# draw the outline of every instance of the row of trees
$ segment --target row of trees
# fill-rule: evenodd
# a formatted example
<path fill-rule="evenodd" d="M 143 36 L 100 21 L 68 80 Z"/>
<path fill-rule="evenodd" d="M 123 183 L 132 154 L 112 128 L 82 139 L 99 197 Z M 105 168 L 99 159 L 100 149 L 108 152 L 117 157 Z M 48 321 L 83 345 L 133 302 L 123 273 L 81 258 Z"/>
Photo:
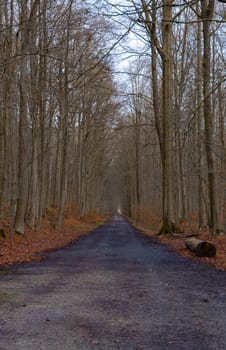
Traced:
<path fill-rule="evenodd" d="M 225 36 L 225 8 L 216 1 L 187 1 L 175 3 L 170 0 L 154 1 L 138 0 L 112 6 L 115 16 L 127 18 L 129 23 L 133 22 L 133 33 L 143 44 L 138 57 L 131 65 L 127 86 L 130 109 L 117 127 L 122 150 L 117 160 L 124 172 L 123 184 L 124 188 L 123 206 L 128 214 L 139 220 L 158 212 L 162 219 L 161 233 L 176 232 L 181 221 L 195 222 L 200 227 L 208 226 L 213 233 L 222 229 L 225 222 L 225 194 L 226 186 L 225 167 L 226 163 L 225 130 L 226 95 L 225 56 L 226 45 Z"/>
<path fill-rule="evenodd" d="M 11 229 L 23 234 L 26 223 L 37 230 L 51 207 L 55 209 L 57 215 L 56 224 L 61 224 L 65 209 L 81 217 L 93 211 L 100 212 L 102 208 L 102 202 L 107 184 L 103 180 L 109 161 L 108 135 L 111 131 L 110 123 L 118 107 L 115 98 L 115 88 L 110 67 L 106 37 L 109 33 L 110 27 L 102 16 L 93 18 L 90 14 L 89 3 L 72 0 L 63 1 L 41 0 L 9 0 L 0 3 L 0 73 L 1 77 L 0 92 L 0 221 L 6 218 Z"/>
<path fill-rule="evenodd" d="M 213 233 L 221 229 L 225 221 L 224 205 L 226 152 L 225 143 L 225 89 L 226 85 L 225 66 L 225 17 L 224 6 L 213 0 L 175 2 L 171 0 L 99 1 L 60 0 L 10 0 L 0 4 L 0 75 L 0 223 L 6 218 L 10 228 L 20 233 L 24 233 L 26 223 L 36 230 L 40 227 L 50 208 L 55 208 L 57 225 L 61 224 L 65 210 L 82 218 L 92 212 L 105 213 L 120 208 L 124 212 L 138 220 L 157 218 L 162 222 L 161 233 L 177 231 L 180 221 L 196 222 L 200 227 L 208 226 Z M 112 51 L 121 61 L 138 53 L 138 58 L 131 60 L 127 80 L 113 74 Z M 127 35 L 137 43 L 136 48 L 129 48 L 130 42 L 126 41 Z M 126 68 L 125 64 L 119 66 L 119 70 Z"/>

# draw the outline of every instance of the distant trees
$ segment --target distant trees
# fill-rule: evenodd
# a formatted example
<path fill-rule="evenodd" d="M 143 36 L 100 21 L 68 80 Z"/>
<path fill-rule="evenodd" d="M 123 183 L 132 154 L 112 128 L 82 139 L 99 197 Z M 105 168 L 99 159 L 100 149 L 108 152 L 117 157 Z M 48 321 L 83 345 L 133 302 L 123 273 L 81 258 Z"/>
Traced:
<path fill-rule="evenodd" d="M 91 18 L 89 7 L 85 1 L 81 4 L 73 0 L 55 2 L 44 0 L 25 1 L 7 1 L 0 5 L 1 43 L 1 61 L 0 106 L 1 110 L 0 127 L 0 220 L 7 218 L 11 229 L 23 234 L 25 230 L 25 223 L 36 229 L 40 228 L 43 219 L 51 208 L 55 208 L 57 216 L 56 224 L 61 226 L 64 210 L 84 217 L 91 211 L 102 211 L 102 184 L 100 179 L 104 174 L 108 160 L 106 158 L 109 124 L 117 105 L 114 98 L 115 91 L 105 37 L 108 32 L 107 22 L 102 18 Z"/>
<path fill-rule="evenodd" d="M 145 173 L 151 184 L 158 186 L 160 174 L 162 177 L 161 194 L 155 204 L 147 204 L 150 217 L 158 205 L 162 208 L 162 227 L 160 232 L 164 233 L 177 232 L 179 222 L 196 223 L 199 227 L 208 226 L 210 231 L 214 233 L 222 229 L 225 218 L 223 207 L 223 194 L 225 187 L 225 159 L 223 155 L 225 138 L 225 103 L 222 99 L 225 87 L 225 74 L 221 71 L 226 62 L 221 53 L 225 48 L 225 42 L 222 29 L 224 25 L 224 18 L 219 14 L 224 13 L 222 5 L 214 1 L 197 1 L 191 4 L 186 2 L 177 5 L 171 1 L 155 1 L 149 2 L 141 1 L 125 2 L 122 7 L 120 4 L 112 6 L 115 16 L 127 18 L 129 22 L 133 21 L 133 35 L 137 37 L 138 42 L 143 39 L 143 48 L 140 55 L 149 53 L 150 63 L 145 62 L 146 67 L 138 73 L 135 68 L 135 73 L 151 84 L 151 89 L 134 91 L 134 84 L 129 82 L 134 101 L 145 101 L 146 107 L 141 110 L 138 121 L 136 108 L 132 107 L 123 123 L 125 129 L 124 136 L 139 151 L 134 164 L 128 163 L 130 178 L 137 178 L 137 168 L 135 164 L 139 164 L 139 175 Z M 152 197 L 154 192 L 142 179 L 139 189 L 139 204 L 136 197 L 131 197 L 127 203 L 128 212 L 136 205 L 136 210 L 132 214 L 134 218 L 144 218 L 145 207 L 142 202 L 142 197 L 147 196 Z M 161 160 L 161 169 L 158 169 L 158 177 L 153 177 L 153 170 L 149 165 L 153 149 Z M 159 147 L 153 146 L 145 147 L 147 135 L 157 138 Z M 153 142 L 153 138 L 148 140 L 150 146 Z M 135 49 L 134 56 L 139 51 Z M 133 189 L 138 188 L 134 183 Z M 150 123 L 145 122 L 148 118 Z"/>
<path fill-rule="evenodd" d="M 0 3 L 0 114 L 0 224 L 6 221 L 12 230 L 24 233 L 26 224 L 38 230 L 50 210 L 54 210 L 56 219 L 54 224 L 60 226 L 66 212 L 82 217 L 94 212 L 109 212 L 118 208 L 139 221 L 149 221 L 154 218 L 162 233 L 175 232 L 182 221 L 202 227 L 208 226 L 212 233 L 222 229 L 226 216 L 224 211 L 225 203 L 226 170 L 225 123 L 226 100 L 225 54 L 226 46 L 224 5 L 214 1 L 200 1 L 175 3 L 171 0 L 153 1 L 139 0 L 135 1 L 111 2 L 103 0 L 99 2 L 85 1 L 10 0 Z M 120 79 L 114 73 L 115 66 L 111 54 L 118 45 L 115 58 L 125 59 L 126 47 L 130 69 L 120 66 L 119 70 L 128 70 L 128 80 Z M 138 45 L 133 49 L 125 38 L 128 34 Z"/>

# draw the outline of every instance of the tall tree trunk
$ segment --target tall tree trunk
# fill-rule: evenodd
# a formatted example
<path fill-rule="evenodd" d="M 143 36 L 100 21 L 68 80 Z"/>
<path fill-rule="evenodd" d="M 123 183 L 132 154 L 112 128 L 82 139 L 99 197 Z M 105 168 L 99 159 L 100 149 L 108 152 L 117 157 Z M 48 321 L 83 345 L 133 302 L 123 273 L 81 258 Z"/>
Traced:
<path fill-rule="evenodd" d="M 26 97 L 28 93 L 27 89 L 28 77 L 27 67 L 28 63 L 28 58 L 27 56 L 31 47 L 31 35 L 33 35 L 32 30 L 33 26 L 32 25 L 40 0 L 31 1 L 30 14 L 28 8 L 28 4 L 26 0 L 22 0 L 20 4 L 21 47 L 20 53 L 22 57 L 20 63 L 19 95 L 19 143 L 18 166 L 18 192 L 17 205 L 14 224 L 14 230 L 21 234 L 25 234 L 25 218 L 28 199 L 28 184 L 29 180 L 28 167 L 28 149 L 27 144 L 28 122 L 27 117 L 28 109 L 28 105 Z"/>
<path fill-rule="evenodd" d="M 14 225 L 14 229 L 17 233 L 21 234 L 25 234 L 25 216 L 27 204 L 28 194 L 28 171 L 27 167 L 28 167 L 26 147 L 27 127 L 27 117 L 26 113 L 27 113 L 25 97 L 25 92 L 23 88 L 24 81 L 23 80 L 23 72 L 21 72 L 20 89 L 20 105 L 19 128 L 19 146 L 18 153 L 19 151 L 18 160 L 18 193 L 16 213 L 15 218 Z"/>
<path fill-rule="evenodd" d="M 214 122 L 214 118 L 211 101 L 211 93 L 210 95 L 211 87 L 211 77 L 210 79 L 211 71 L 211 50 L 210 39 L 211 21 L 213 17 L 213 14 L 215 2 L 214 0 L 209 1 L 203 0 L 201 3 L 202 14 L 203 28 L 203 84 L 204 106 L 205 133 L 206 151 L 207 156 L 208 178 L 208 187 L 210 208 L 209 223 L 209 227 L 212 233 L 214 233 L 219 229 L 218 206 L 218 189 L 217 178 L 214 155 L 214 131 L 215 127 Z"/>
<path fill-rule="evenodd" d="M 173 92 L 173 69 L 172 62 L 173 64 L 172 47 L 172 24 L 173 20 L 172 15 L 172 0 L 162 0 L 162 47 L 155 33 L 155 23 L 151 21 L 150 11 L 147 3 L 145 0 L 141 0 L 143 11 L 144 11 L 146 27 L 151 40 L 161 57 L 162 63 L 162 137 L 157 127 L 160 143 L 162 163 L 162 227 L 160 231 L 161 234 L 174 232 L 177 228 L 175 209 L 175 193 L 174 174 L 175 168 L 174 164 L 175 162 L 174 147 L 175 149 L 174 140 L 174 123 L 172 110 Z"/>
<path fill-rule="evenodd" d="M 139 221 L 140 217 L 140 210 L 141 210 L 140 206 L 141 202 L 140 193 L 140 168 L 141 164 L 140 159 L 140 124 L 141 122 L 140 117 L 141 111 L 140 113 L 139 109 L 134 113 L 136 113 L 135 118 L 135 220 Z M 138 109 L 139 107 L 139 100 L 138 103 Z"/>
<path fill-rule="evenodd" d="M 16 212 L 14 223 L 14 229 L 17 233 L 21 234 L 25 234 L 25 217 L 28 195 L 28 169 L 27 171 L 28 164 L 26 143 L 27 141 L 27 114 L 26 91 L 25 87 L 26 85 L 26 79 L 27 71 L 26 73 L 27 57 L 21 59 L 20 68 L 19 95 L 19 136 L 18 159 L 18 192 Z M 21 3 L 21 12 L 20 16 L 21 22 L 21 55 L 27 55 L 27 47 L 29 43 L 28 13 L 27 1 L 23 0 Z"/>
<path fill-rule="evenodd" d="M 39 193 L 40 194 L 39 201 L 38 215 L 37 230 L 41 227 L 42 222 L 45 212 L 46 205 L 47 185 L 47 177 L 46 175 L 49 167 L 49 163 L 47 163 L 47 152 L 50 150 L 47 146 L 47 139 L 46 135 L 47 133 L 46 110 L 47 98 L 46 94 L 47 80 L 47 60 L 46 56 L 48 41 L 47 36 L 48 36 L 47 32 L 46 23 L 47 1 L 45 0 L 42 2 L 42 6 L 39 11 L 39 28 L 40 32 L 39 43 L 39 48 L 40 52 L 39 61 L 38 92 L 39 117 L 40 123 L 40 148 L 41 152 L 40 157 L 40 170 Z"/>
<path fill-rule="evenodd" d="M 62 87 L 61 96 L 62 100 L 60 104 L 61 105 L 60 112 L 62 115 L 63 123 L 62 121 L 63 133 L 63 138 L 62 143 L 63 141 L 62 160 L 61 177 L 60 188 L 60 198 L 58 215 L 57 222 L 57 226 L 62 226 L 63 214 L 67 193 L 67 188 L 68 166 L 68 156 L 69 134 L 68 130 L 69 128 L 69 104 L 68 100 L 69 96 L 68 75 L 68 68 L 67 61 L 69 57 L 70 24 L 71 18 L 72 4 L 72 0 L 69 6 L 69 12 L 67 20 L 66 43 L 65 55 L 64 59 L 65 61 L 64 68 L 62 74 Z"/>
<path fill-rule="evenodd" d="M 9 152 L 9 135 L 11 116 L 11 102 L 11 92 L 12 82 L 14 74 L 14 64 L 6 64 L 10 59 L 12 54 L 13 44 L 13 27 L 14 13 L 12 0 L 11 0 L 10 4 L 1 4 L 0 22 L 3 28 L 9 26 L 8 32 L 1 31 L 0 37 L 1 43 L 0 47 L 1 49 L 1 63 L 3 63 L 2 72 L 2 101 L 1 103 L 3 112 L 0 123 L 0 145 L 1 153 L 0 188 L 0 228 L 3 215 L 4 206 L 9 200 L 9 191 L 10 190 L 6 191 L 7 185 L 9 183 L 11 175 L 10 167 Z"/>
<path fill-rule="evenodd" d="M 197 105 L 199 106 L 197 112 L 197 116 L 198 122 L 197 120 L 198 141 L 197 146 L 198 144 L 198 164 L 199 170 L 198 178 L 199 212 L 199 224 L 198 222 L 200 228 L 204 227 L 206 223 L 205 219 L 206 215 L 205 210 L 204 195 L 205 197 L 204 178 L 205 180 L 204 166 L 205 152 L 203 140 L 204 123 L 203 116 L 203 109 L 201 108 L 202 90 L 202 51 L 201 44 L 202 46 L 201 35 L 201 24 L 198 20 L 197 37 L 197 60 L 196 81 L 197 81 L 196 85 L 197 93 L 196 91 L 197 99 Z M 197 2 L 196 9 L 199 14 L 199 6 Z"/>
<path fill-rule="evenodd" d="M 163 223 L 161 231 L 162 234 L 174 232 L 176 227 L 175 202 L 174 175 L 174 125 L 172 113 L 172 105 L 173 97 L 172 93 L 173 89 L 172 80 L 172 11 L 172 0 L 164 0 L 163 3 L 162 37 L 164 51 L 162 57 L 162 119 L 163 139 L 162 162 L 163 169 L 162 174 L 163 204 Z"/>
<path fill-rule="evenodd" d="M 158 137 L 160 149 L 162 155 L 162 146 L 163 142 L 162 135 L 161 114 L 160 105 L 160 101 L 158 85 L 157 58 L 157 54 L 155 45 L 153 40 L 151 40 L 151 70 L 152 84 L 153 106 L 155 124 L 156 130 Z M 154 26 L 153 30 L 155 31 L 155 27 L 156 22 L 157 18 L 156 13 L 156 0 L 152 1 L 152 12 L 151 16 Z"/>

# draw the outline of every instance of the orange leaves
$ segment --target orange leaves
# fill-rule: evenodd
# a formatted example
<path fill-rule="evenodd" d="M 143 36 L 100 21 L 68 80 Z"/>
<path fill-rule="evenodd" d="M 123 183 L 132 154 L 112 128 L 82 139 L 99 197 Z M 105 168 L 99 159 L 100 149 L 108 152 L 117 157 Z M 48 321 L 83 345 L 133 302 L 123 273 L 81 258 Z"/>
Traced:
<path fill-rule="evenodd" d="M 211 258 L 205 257 L 197 257 L 197 256 L 186 249 L 184 243 L 186 234 L 180 235 L 175 238 L 176 237 L 169 236 L 161 237 L 160 240 L 165 243 L 170 245 L 171 246 L 181 255 L 186 257 L 191 258 L 204 262 L 206 262 L 212 266 L 217 267 L 215 268 L 226 270 L 226 235 L 210 235 L 206 232 L 204 231 L 200 231 L 199 235 L 198 233 L 198 238 L 201 239 L 212 242 L 215 245 L 217 253 L 216 257 Z"/>
<path fill-rule="evenodd" d="M 71 216 L 66 218 L 63 221 L 63 226 L 66 227 L 72 227 L 77 228 L 81 227 L 81 223 L 82 225 L 81 221 L 80 221 L 77 219 Z"/>
<path fill-rule="evenodd" d="M 90 223 L 98 223 L 104 221 L 104 218 L 100 215 L 99 214 L 90 212 L 90 213 L 87 214 L 83 219 L 85 222 Z"/>
<path fill-rule="evenodd" d="M 68 218 L 64 224 L 61 230 L 57 230 L 52 227 L 49 223 L 44 223 L 43 228 L 39 231 L 34 231 L 28 227 L 26 229 L 26 235 L 24 236 L 9 233 L 6 225 L 4 225 L 4 231 L 7 238 L 0 238 L 0 263 L 5 265 L 34 260 L 38 261 L 43 258 L 43 252 L 50 250 L 59 248 L 64 246 L 79 238 L 83 234 L 93 229 L 93 225 L 88 224 L 74 219 Z"/>
<path fill-rule="evenodd" d="M 213 235 L 209 234 L 208 230 L 197 230 L 197 228 L 192 228 L 188 224 L 184 223 L 185 224 L 181 224 L 181 228 L 184 233 L 173 236 L 171 235 L 162 236 L 158 236 L 157 240 L 158 238 L 162 242 L 170 246 L 179 254 L 185 257 L 205 262 L 218 269 L 226 270 L 226 234 L 223 233 L 218 235 Z M 217 253 L 215 257 L 210 258 L 206 257 L 198 257 L 193 253 L 186 249 L 185 245 L 185 241 L 188 235 L 192 235 L 193 234 L 199 238 L 199 239 L 212 242 L 215 245 Z M 147 235 L 152 237 L 156 237 L 158 231 L 145 223 L 141 225 L 133 222 L 135 226 L 142 230 Z"/>

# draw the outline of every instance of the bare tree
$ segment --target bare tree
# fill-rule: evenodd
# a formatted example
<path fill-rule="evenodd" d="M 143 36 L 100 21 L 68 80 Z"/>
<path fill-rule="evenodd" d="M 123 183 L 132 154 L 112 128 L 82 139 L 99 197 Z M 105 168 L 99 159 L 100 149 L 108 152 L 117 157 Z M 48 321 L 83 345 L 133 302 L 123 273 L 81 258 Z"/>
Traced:
<path fill-rule="evenodd" d="M 211 73 L 211 47 L 210 42 L 211 32 L 211 21 L 213 17 L 214 11 L 215 1 L 201 1 L 202 20 L 203 32 L 203 84 L 204 106 L 205 131 L 206 145 L 208 179 L 209 197 L 210 207 L 209 222 L 209 226 L 212 232 L 216 232 L 217 229 L 219 229 L 218 206 L 218 189 L 216 169 L 214 155 L 214 117 L 213 110 L 211 102 L 211 97 L 210 93 L 211 89 L 210 77 Z"/>

